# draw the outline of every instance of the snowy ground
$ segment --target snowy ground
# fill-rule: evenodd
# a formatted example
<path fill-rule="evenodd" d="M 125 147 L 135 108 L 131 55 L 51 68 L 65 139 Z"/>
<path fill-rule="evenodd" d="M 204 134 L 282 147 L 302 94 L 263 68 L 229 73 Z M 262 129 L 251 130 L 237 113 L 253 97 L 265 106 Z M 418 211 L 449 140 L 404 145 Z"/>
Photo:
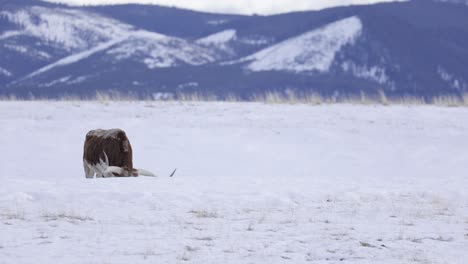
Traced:
<path fill-rule="evenodd" d="M 219 103 L 160 103 L 0 102 L 0 263 L 311 263 L 432 263 L 465 264 L 468 257 L 468 108 L 355 106 L 347 105 L 320 106 Z M 133 146 L 135 165 L 159 173 L 159 178 L 85 179 L 82 164 L 82 146 L 86 132 L 92 128 L 115 128 L 125 129 Z M 173 179 L 166 176 L 175 168 L 179 170 Z"/>

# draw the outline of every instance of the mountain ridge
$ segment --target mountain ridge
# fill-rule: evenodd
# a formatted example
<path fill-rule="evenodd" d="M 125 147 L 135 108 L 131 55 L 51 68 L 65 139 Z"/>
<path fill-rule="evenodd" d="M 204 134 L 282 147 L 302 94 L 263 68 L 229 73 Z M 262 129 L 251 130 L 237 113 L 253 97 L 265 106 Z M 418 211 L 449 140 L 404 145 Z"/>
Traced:
<path fill-rule="evenodd" d="M 166 7 L 138 5 L 86 7 L 77 7 L 26 0 L 16 1 L 4 0 L 0 18 L 0 95 L 55 97 L 66 95 L 86 96 L 99 91 L 111 90 L 145 96 L 163 93 L 175 96 L 186 93 L 212 94 L 220 98 L 234 95 L 247 100 L 256 94 L 271 92 L 285 93 L 292 90 L 297 94 L 317 93 L 326 96 L 348 96 L 362 93 L 377 94 L 382 91 L 394 97 L 412 95 L 426 98 L 446 94 L 460 96 L 468 91 L 468 70 L 464 66 L 468 61 L 468 29 L 462 25 L 468 24 L 468 8 L 463 4 L 414 0 L 407 2 L 384 3 L 365 6 L 338 7 L 317 11 L 307 11 L 268 16 L 250 16 L 213 14 Z"/>

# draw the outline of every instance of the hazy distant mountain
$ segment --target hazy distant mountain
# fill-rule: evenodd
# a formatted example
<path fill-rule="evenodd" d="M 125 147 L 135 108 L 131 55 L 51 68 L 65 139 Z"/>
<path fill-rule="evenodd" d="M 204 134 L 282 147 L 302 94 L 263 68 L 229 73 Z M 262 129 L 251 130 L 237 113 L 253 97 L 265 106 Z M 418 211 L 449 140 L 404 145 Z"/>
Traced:
<path fill-rule="evenodd" d="M 149 5 L 129 5 L 77 7 L 27 0 L 0 0 L 0 94 L 34 95 L 55 97 L 66 94 L 81 95 L 93 94 L 97 90 L 115 90 L 143 95 L 191 93 L 196 92 L 222 96 L 235 95 L 245 98 L 268 91 L 307 93 L 312 91 L 331 96 L 365 93 L 371 94 L 383 89 L 389 96 L 415 95 L 427 97 L 443 94 L 459 95 L 468 91 L 468 7 L 464 1 L 436 1 L 418 0 L 362 6 L 339 7 L 319 11 L 299 12 L 270 16 L 248 16 L 213 14 Z"/>

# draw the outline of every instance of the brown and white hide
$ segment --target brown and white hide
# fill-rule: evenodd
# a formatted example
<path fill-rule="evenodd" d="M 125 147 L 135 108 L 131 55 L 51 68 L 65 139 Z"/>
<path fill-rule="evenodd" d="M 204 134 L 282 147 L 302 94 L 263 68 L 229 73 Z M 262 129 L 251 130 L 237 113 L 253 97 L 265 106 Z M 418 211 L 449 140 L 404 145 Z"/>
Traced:
<path fill-rule="evenodd" d="M 120 129 L 112 129 L 108 130 L 98 129 L 96 130 L 92 130 L 87 133 L 84 145 L 83 160 L 84 169 L 86 178 L 101 177 L 129 177 L 142 175 L 145 176 L 155 176 L 148 171 L 135 169 L 133 166 L 132 155 L 133 155 L 131 145 L 124 131 Z"/>

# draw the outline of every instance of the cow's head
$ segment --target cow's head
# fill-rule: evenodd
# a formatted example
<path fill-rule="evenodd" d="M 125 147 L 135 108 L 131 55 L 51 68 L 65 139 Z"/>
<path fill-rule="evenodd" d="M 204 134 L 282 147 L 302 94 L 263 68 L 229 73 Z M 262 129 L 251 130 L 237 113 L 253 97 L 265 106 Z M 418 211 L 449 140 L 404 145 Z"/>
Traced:
<path fill-rule="evenodd" d="M 131 177 L 144 176 L 155 177 L 157 176 L 148 171 L 141 169 L 130 169 L 127 167 L 109 166 L 109 161 L 106 153 L 104 152 L 103 152 L 105 160 L 100 159 L 100 163 L 95 165 L 102 173 L 103 177 Z"/>

